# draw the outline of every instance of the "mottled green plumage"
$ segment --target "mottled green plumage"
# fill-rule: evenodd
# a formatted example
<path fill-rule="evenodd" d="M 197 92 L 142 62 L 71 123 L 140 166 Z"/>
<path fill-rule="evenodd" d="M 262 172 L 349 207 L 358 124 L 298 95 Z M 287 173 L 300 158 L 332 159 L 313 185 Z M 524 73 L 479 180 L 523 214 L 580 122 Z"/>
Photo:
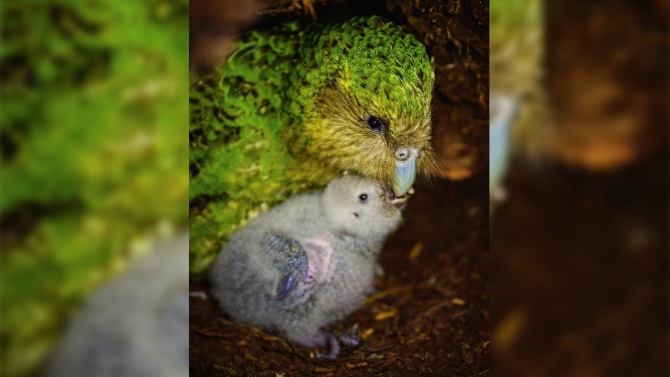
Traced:
<path fill-rule="evenodd" d="M 238 46 L 237 51 L 212 75 L 198 80 L 191 91 L 190 160 L 190 229 L 191 273 L 197 276 L 202 274 L 227 238 L 250 218 L 296 193 L 323 186 L 333 177 L 348 171 L 389 183 L 394 177 L 394 151 L 403 145 L 421 151 L 418 161 L 418 172 L 428 173 L 432 170 L 432 152 L 430 146 L 430 105 L 434 74 L 424 46 L 398 26 L 374 17 L 353 19 L 343 24 L 327 25 L 313 24 L 303 28 L 297 23 L 290 23 L 265 32 L 254 32 Z M 385 132 L 375 132 L 366 125 L 367 116 L 376 116 L 386 124 Z"/>

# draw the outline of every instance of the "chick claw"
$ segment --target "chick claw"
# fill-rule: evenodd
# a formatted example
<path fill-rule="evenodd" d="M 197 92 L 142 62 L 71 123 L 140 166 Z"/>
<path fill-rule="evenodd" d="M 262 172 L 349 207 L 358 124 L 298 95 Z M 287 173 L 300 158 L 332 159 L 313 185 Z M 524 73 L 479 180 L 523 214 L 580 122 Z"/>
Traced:
<path fill-rule="evenodd" d="M 340 337 L 340 341 L 345 345 L 349 347 L 357 347 L 360 343 L 360 338 L 354 334 L 341 334 Z"/>
<path fill-rule="evenodd" d="M 340 347 L 337 339 L 335 335 L 331 333 L 326 333 L 326 344 L 328 348 L 328 354 L 317 354 L 313 357 L 320 359 L 336 359 L 340 351 Z"/>
<path fill-rule="evenodd" d="M 297 287 L 298 283 L 306 277 L 308 268 L 308 258 L 302 246 L 298 241 L 279 234 L 270 234 L 264 238 L 263 246 L 267 256 L 270 257 L 272 265 L 282 273 L 277 289 L 277 299 L 284 299 Z"/>
<path fill-rule="evenodd" d="M 340 348 L 339 342 L 340 342 L 345 345 L 349 347 L 357 347 L 360 343 L 360 339 L 354 334 L 340 334 L 338 343 L 338 338 L 334 334 L 330 333 L 326 333 L 326 344 L 328 347 L 328 354 L 317 354 L 313 357 L 321 359 L 336 359 L 340 352 Z"/>

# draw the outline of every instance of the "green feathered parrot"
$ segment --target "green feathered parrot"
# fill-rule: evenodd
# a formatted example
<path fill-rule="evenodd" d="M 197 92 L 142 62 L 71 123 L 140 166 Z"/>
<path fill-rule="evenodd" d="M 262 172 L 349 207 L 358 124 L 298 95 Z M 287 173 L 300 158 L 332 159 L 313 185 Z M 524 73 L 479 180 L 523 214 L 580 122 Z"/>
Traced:
<path fill-rule="evenodd" d="M 434 169 L 434 155 L 431 148 L 431 95 L 434 79 L 432 62 L 421 43 L 398 26 L 377 17 L 352 18 L 346 23 L 325 25 L 314 23 L 304 28 L 297 22 L 288 23 L 265 32 L 255 31 L 237 45 L 234 53 L 214 73 L 196 80 L 192 86 L 190 98 L 190 265 L 192 276 L 201 276 L 227 239 L 250 219 L 294 194 L 321 187 L 337 175 L 352 173 L 382 181 L 399 197 L 407 193 L 418 175 L 430 174 Z"/>

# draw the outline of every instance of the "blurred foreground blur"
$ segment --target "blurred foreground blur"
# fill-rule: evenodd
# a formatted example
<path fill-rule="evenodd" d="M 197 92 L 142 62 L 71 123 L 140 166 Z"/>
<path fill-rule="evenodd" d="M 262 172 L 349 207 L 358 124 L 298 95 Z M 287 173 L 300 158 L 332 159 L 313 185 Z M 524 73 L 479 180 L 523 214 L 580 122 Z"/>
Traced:
<path fill-rule="evenodd" d="M 189 318 L 188 271 L 185 267 L 188 263 L 188 234 L 184 233 L 162 244 L 150 253 L 136 261 L 128 271 L 96 292 L 81 312 L 73 320 L 45 370 L 44 377 L 66 377 L 141 376 L 174 377 L 188 375 L 188 322 Z"/>
<path fill-rule="evenodd" d="M 491 90 L 512 94 L 520 98 L 518 119 L 514 125 L 513 155 L 505 176 L 498 183 L 506 193 L 491 218 L 491 263 L 492 372 L 502 376 L 663 376 L 669 374 L 668 245 L 668 103 L 669 43 L 667 2 L 508 0 L 491 4 Z M 532 35 L 544 35 L 534 49 L 541 59 L 522 47 L 533 46 Z"/>
<path fill-rule="evenodd" d="M 155 0 L 140 2 L 79 0 L 70 2 L 17 0 L 2 2 L 0 62 L 2 105 L 0 113 L 1 180 L 0 329 L 0 374 L 4 376 L 25 376 L 39 369 L 67 324 L 90 294 L 106 281 L 122 273 L 139 257 L 150 252 L 158 241 L 170 237 L 186 227 L 188 215 L 187 137 L 188 107 L 188 6 L 187 0 Z M 138 294 L 147 294 L 152 285 L 135 286 Z M 114 313 L 120 323 L 124 309 Z"/>

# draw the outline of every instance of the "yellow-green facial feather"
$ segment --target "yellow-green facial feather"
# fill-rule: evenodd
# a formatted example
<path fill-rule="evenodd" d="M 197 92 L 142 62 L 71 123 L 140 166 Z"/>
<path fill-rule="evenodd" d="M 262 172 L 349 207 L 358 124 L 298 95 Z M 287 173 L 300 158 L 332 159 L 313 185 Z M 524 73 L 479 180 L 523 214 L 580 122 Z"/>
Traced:
<path fill-rule="evenodd" d="M 342 89 L 331 89 L 324 92 L 316 108 L 316 115 L 304 125 L 304 134 L 310 141 L 307 150 L 308 154 L 315 156 L 319 163 L 338 171 L 347 171 L 385 182 L 392 182 L 394 175 L 396 158 L 394 154 L 397 149 L 404 146 L 418 149 L 422 152 L 419 157 L 420 171 L 431 172 L 433 154 L 430 143 L 430 115 L 426 116 L 423 120 L 400 117 L 393 113 L 393 108 L 370 105 L 363 105 L 350 93 Z M 381 132 L 376 132 L 369 127 L 366 121 L 369 116 L 374 116 L 382 120 L 386 129 Z"/>
<path fill-rule="evenodd" d="M 295 104 L 291 107 L 300 121 L 298 136 L 304 142 L 295 144 L 303 147 L 295 153 L 305 153 L 322 165 L 339 172 L 348 171 L 389 183 L 395 179 L 397 153 L 401 147 L 416 151 L 419 173 L 431 173 L 433 164 L 433 154 L 430 143 L 431 125 L 431 96 L 434 78 L 432 65 L 423 45 L 412 36 L 404 32 L 400 27 L 376 17 L 355 19 L 346 24 L 327 27 L 312 40 L 307 40 L 302 50 L 302 58 L 291 80 Z M 368 122 L 371 117 L 381 121 L 382 129 L 372 129 Z"/>

